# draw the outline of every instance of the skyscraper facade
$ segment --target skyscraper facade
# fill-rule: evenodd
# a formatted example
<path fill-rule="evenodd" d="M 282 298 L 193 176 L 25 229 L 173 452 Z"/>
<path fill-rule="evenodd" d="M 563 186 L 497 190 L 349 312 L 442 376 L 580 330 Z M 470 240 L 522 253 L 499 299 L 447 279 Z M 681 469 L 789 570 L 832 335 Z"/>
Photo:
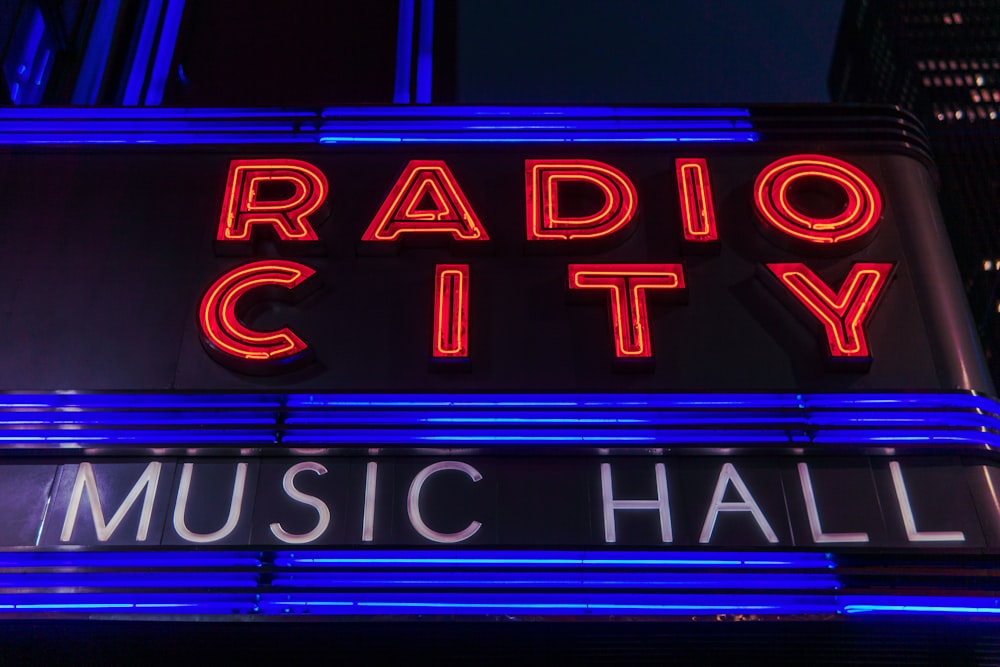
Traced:
<path fill-rule="evenodd" d="M 885 103 L 898 105 L 916 114 L 927 128 L 940 170 L 940 198 L 945 220 L 993 376 L 1000 377 L 1000 118 L 1000 6 L 988 0 L 848 0 L 845 5 L 829 78 L 831 97 L 836 102 Z"/>

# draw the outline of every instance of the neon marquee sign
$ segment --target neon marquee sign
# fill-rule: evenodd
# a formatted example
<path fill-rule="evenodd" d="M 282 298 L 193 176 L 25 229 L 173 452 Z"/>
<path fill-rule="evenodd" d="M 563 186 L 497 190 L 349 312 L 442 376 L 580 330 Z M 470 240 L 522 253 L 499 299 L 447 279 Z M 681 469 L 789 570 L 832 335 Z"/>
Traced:
<path fill-rule="evenodd" d="M 874 181 L 857 166 L 829 155 L 799 154 L 777 158 L 758 172 L 751 189 L 758 229 L 777 244 L 794 248 L 806 261 L 760 263 L 761 272 L 792 310 L 815 327 L 831 364 L 865 371 L 873 355 L 866 330 L 896 268 L 888 261 L 855 261 L 839 276 L 820 271 L 808 257 L 843 257 L 864 247 L 872 238 L 882 217 L 882 197 Z M 524 242 L 529 250 L 559 247 L 561 254 L 586 257 L 620 242 L 633 228 L 640 204 L 639 190 L 627 174 L 610 163 L 589 159 L 530 159 L 524 160 Z M 254 259 L 215 278 L 200 302 L 198 321 L 203 345 L 217 362 L 246 374 L 275 374 L 306 364 L 314 357 L 309 342 L 291 329 L 257 330 L 248 323 L 245 315 L 262 299 L 279 299 L 294 303 L 321 281 L 309 264 L 287 259 Z M 230 164 L 216 236 L 216 249 L 223 253 L 247 247 L 262 232 L 277 242 L 283 256 L 309 255 L 319 239 L 315 229 L 332 186 L 321 169 L 300 159 L 234 159 Z M 361 247 L 394 249 L 412 242 L 447 243 L 453 248 L 490 245 L 489 220 L 481 219 L 446 160 L 409 159 L 358 241 Z M 650 262 L 569 262 L 565 268 L 567 297 L 589 296 L 608 305 L 611 344 L 609 357 L 618 362 L 650 361 L 654 358 L 649 310 L 660 306 L 661 297 L 680 305 L 686 301 L 688 284 L 683 262 Z M 435 265 L 429 346 L 431 361 L 452 362 L 472 359 L 469 335 L 474 319 L 475 272 L 469 264 L 454 262 Z M 678 217 L 684 253 L 718 253 L 720 237 L 708 158 L 684 157 L 672 160 L 677 182 L 663 185 L 676 188 L 680 208 Z M 796 198 L 796 191 L 813 187 L 831 192 L 842 204 L 837 212 L 820 214 Z M 565 205 L 566 194 L 586 192 L 587 211 Z"/>

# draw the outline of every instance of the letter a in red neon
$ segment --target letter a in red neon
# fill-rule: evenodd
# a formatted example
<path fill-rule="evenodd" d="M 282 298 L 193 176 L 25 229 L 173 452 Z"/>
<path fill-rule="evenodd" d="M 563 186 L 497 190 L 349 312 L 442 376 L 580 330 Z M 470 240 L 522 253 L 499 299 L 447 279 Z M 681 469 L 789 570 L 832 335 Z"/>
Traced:
<path fill-rule="evenodd" d="M 306 217 L 318 209 L 325 201 L 329 188 L 324 174 L 315 166 L 303 161 L 287 159 L 256 159 L 252 160 L 233 160 L 230 164 L 225 196 L 216 239 L 220 242 L 250 241 L 252 228 L 257 225 L 271 226 L 281 242 L 314 242 L 319 239 Z M 259 186 L 276 184 L 286 189 L 291 187 L 291 194 L 283 199 L 261 199 Z"/>
<path fill-rule="evenodd" d="M 465 264 L 444 264 L 436 266 L 434 305 L 433 347 L 432 356 L 436 359 L 459 360 L 468 359 L 468 312 L 469 266 Z"/>
<path fill-rule="evenodd" d="M 243 372 L 259 374 L 285 371 L 308 358 L 309 347 L 289 328 L 264 332 L 252 330 L 241 322 L 238 313 L 249 308 L 254 296 L 261 297 L 262 288 L 281 288 L 289 300 L 302 296 L 297 288 L 316 273 L 313 269 L 295 262 L 282 260 L 265 260 L 240 266 L 224 274 L 205 293 L 199 308 L 199 322 L 204 346 L 216 360 Z"/>
<path fill-rule="evenodd" d="M 574 290 L 600 289 L 610 291 L 609 310 L 614 335 L 616 359 L 652 359 L 652 352 L 645 290 L 676 290 L 679 294 L 685 287 L 682 265 L 678 264 L 570 264 L 569 269 L 569 289 Z"/>
<path fill-rule="evenodd" d="M 449 233 L 453 239 L 463 241 L 485 241 L 489 238 L 451 172 L 444 161 L 432 160 L 412 160 L 407 165 L 381 206 L 372 222 L 362 236 L 362 241 L 397 241 L 402 234 L 432 234 Z"/>
<path fill-rule="evenodd" d="M 525 160 L 527 239 L 531 241 L 542 240 L 568 241 L 606 237 L 621 229 L 631 221 L 636 211 L 638 199 L 635 186 L 621 171 L 605 163 L 591 160 Z M 582 216 L 566 216 L 559 209 L 559 191 L 561 183 L 579 183 L 594 187 L 602 194 L 603 202 L 596 212 Z"/>
<path fill-rule="evenodd" d="M 846 360 L 859 363 L 865 367 L 871 360 L 864 328 L 893 271 L 893 263 L 855 263 L 836 293 L 820 278 L 802 263 L 773 263 L 765 266 L 807 311 L 822 324 L 832 360 Z"/>

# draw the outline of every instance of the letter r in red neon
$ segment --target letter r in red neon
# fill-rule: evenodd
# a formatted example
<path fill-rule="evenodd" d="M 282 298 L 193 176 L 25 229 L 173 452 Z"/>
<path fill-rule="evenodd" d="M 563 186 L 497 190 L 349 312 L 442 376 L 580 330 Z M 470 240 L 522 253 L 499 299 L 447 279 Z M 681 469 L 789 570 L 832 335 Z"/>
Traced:
<path fill-rule="evenodd" d="M 258 225 L 270 226 L 281 242 L 314 242 L 319 239 L 306 217 L 316 211 L 325 201 L 329 188 L 324 174 L 315 166 L 303 161 L 287 159 L 254 159 L 250 160 L 233 160 L 230 164 L 224 201 L 216 238 L 220 242 L 246 242 L 250 240 L 252 228 Z M 283 199 L 261 199 L 260 186 L 266 184 L 278 184 L 291 188 L 291 194 Z"/>
<path fill-rule="evenodd" d="M 646 290 L 674 290 L 678 293 L 685 288 L 683 270 L 681 264 L 570 264 L 569 269 L 569 290 L 607 290 L 609 294 L 609 312 L 614 335 L 616 359 L 652 359 L 651 342 L 646 300 Z"/>

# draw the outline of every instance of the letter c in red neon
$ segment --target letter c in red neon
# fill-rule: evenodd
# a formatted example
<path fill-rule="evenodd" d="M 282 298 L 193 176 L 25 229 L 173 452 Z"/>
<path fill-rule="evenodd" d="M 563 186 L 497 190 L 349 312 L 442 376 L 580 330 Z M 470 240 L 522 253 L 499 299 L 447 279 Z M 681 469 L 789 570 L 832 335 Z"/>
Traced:
<path fill-rule="evenodd" d="M 254 331 L 241 322 L 237 311 L 248 308 L 253 297 L 267 296 L 267 288 L 281 288 L 283 298 L 295 300 L 301 295 L 297 288 L 316 273 L 310 267 L 288 260 L 267 260 L 246 264 L 229 271 L 213 283 L 202 299 L 199 310 L 199 322 L 203 343 L 211 355 L 222 364 L 233 366 L 243 372 L 268 374 L 287 370 L 310 357 L 310 348 L 291 329 L 285 328 L 274 331 Z"/>
<path fill-rule="evenodd" d="M 873 230 L 881 215 L 882 201 L 875 183 L 860 169 L 846 162 L 825 155 L 801 154 L 776 160 L 762 170 L 754 183 L 754 201 L 758 214 L 766 224 L 792 238 L 814 244 L 837 244 L 861 238 Z M 788 200 L 789 187 L 801 178 L 817 178 L 839 187 L 846 196 L 847 204 L 841 212 L 829 218 L 817 218 L 801 212 Z"/>

